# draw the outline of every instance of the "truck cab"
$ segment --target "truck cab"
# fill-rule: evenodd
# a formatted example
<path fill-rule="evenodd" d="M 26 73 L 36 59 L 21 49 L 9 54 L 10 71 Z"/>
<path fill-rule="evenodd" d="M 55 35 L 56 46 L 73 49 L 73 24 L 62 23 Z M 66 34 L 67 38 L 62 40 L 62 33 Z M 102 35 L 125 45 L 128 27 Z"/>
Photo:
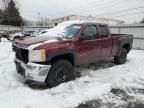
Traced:
<path fill-rule="evenodd" d="M 113 41 L 110 34 L 110 31 L 107 25 L 103 24 L 85 24 L 82 28 L 78 37 L 77 47 L 78 53 L 78 64 L 88 64 L 86 63 L 90 62 L 88 63 L 95 62 L 96 60 L 103 59 L 110 57 L 111 55 L 112 50 L 113 46 Z"/>

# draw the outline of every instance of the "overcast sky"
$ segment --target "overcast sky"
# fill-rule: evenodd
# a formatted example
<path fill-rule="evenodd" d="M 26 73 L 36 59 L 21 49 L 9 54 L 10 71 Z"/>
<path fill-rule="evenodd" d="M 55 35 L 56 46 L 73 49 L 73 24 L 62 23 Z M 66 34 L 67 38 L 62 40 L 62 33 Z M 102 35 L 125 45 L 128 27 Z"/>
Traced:
<path fill-rule="evenodd" d="M 144 0 L 17 0 L 19 5 L 20 11 L 21 12 L 23 17 L 32 20 L 37 20 L 38 18 L 38 16 L 46 18 L 54 18 L 72 14 L 88 16 L 89 15 L 96 16 L 94 17 L 111 18 L 116 19 L 123 20 L 127 23 L 132 23 L 136 21 L 138 21 L 144 17 L 144 4 Z M 134 9 L 129 11 L 120 12 L 118 11 L 125 10 L 135 8 L 137 8 L 138 7 L 143 7 L 143 8 Z M 114 14 L 109 14 L 112 13 Z M 101 15 L 104 14 L 106 15 Z"/>

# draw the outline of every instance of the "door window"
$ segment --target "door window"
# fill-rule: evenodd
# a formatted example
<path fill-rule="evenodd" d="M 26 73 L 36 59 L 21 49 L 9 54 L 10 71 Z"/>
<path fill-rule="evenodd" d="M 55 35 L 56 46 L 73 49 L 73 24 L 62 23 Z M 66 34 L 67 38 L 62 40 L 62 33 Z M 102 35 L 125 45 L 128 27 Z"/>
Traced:
<path fill-rule="evenodd" d="M 83 31 L 83 32 L 81 36 L 84 40 L 93 40 L 99 37 L 98 36 L 97 34 L 98 34 L 96 27 L 97 26 L 87 26 Z"/>
<path fill-rule="evenodd" d="M 107 38 L 108 36 L 108 31 L 106 26 L 100 25 L 99 27 L 100 33 L 102 37 L 103 38 Z"/>

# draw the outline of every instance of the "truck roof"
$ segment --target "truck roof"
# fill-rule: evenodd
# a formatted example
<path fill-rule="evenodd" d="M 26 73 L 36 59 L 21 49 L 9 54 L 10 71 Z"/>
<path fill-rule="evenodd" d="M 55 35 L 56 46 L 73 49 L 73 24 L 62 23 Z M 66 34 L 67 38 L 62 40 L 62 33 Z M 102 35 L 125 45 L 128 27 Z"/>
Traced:
<path fill-rule="evenodd" d="M 95 21 L 91 21 L 83 20 L 69 20 L 71 21 L 66 21 L 59 24 L 57 25 L 66 25 L 79 24 L 94 24 L 92 23 L 99 24 L 106 25 L 108 24 L 99 23 Z"/>
<path fill-rule="evenodd" d="M 65 28 L 67 28 L 69 26 L 76 24 L 95 24 L 99 25 L 100 23 L 95 22 L 97 21 L 92 21 L 78 20 L 69 20 L 71 21 L 66 21 L 58 24 L 58 25 L 53 28 L 48 30 L 49 31 L 43 34 L 40 34 L 40 36 L 53 36 L 53 35 L 57 36 L 57 34 L 62 34 L 63 31 L 64 33 Z M 101 25 L 105 25 L 107 24 L 103 24 Z"/>

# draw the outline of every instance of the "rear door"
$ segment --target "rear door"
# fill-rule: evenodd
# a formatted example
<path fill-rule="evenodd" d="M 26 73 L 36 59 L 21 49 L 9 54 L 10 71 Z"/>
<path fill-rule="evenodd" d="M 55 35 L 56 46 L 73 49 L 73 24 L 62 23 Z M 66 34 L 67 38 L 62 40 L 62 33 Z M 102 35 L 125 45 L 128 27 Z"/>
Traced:
<path fill-rule="evenodd" d="M 78 51 L 77 58 L 77 63 L 80 64 L 85 64 L 89 63 L 94 62 L 99 58 L 100 54 L 100 48 L 98 38 L 99 38 L 98 31 L 96 25 L 88 25 L 84 27 L 81 33 L 79 38 L 80 38 L 78 43 L 77 44 L 77 53 Z"/>
<path fill-rule="evenodd" d="M 101 53 L 101 57 L 102 59 L 109 58 L 111 55 L 112 47 L 112 43 L 113 41 L 110 35 L 110 30 L 109 32 L 108 26 L 104 25 L 99 25 L 98 29 L 99 28 L 100 39 Z"/>

